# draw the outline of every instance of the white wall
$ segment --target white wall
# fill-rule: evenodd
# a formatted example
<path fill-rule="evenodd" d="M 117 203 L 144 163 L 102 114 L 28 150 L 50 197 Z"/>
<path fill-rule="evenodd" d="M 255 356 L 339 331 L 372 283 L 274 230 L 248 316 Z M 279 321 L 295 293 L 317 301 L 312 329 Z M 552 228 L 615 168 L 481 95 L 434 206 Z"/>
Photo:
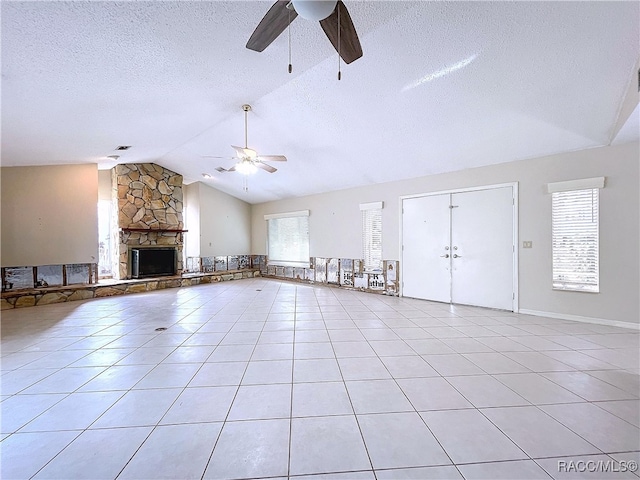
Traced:
<path fill-rule="evenodd" d="M 98 199 L 101 201 L 113 201 L 112 195 L 113 195 L 112 189 L 113 190 L 111 173 L 111 169 L 107 170 L 98 170 Z"/>
<path fill-rule="evenodd" d="M 251 253 L 250 245 L 251 239 L 251 208 L 250 204 L 217 190 L 201 182 L 197 182 L 186 186 L 186 230 L 187 256 L 245 255 Z"/>
<path fill-rule="evenodd" d="M 199 199 L 201 182 L 196 182 L 188 185 L 183 185 L 184 199 L 184 226 L 187 231 L 184 235 L 184 243 L 185 255 L 188 257 L 196 257 L 200 256 L 200 201 Z"/>
<path fill-rule="evenodd" d="M 40 265 L 97 262 L 98 252 L 98 222 L 97 213 L 98 191 L 98 173 L 96 165 L 60 165 L 62 166 L 6 167 L 1 168 L 2 230 L 2 266 L 36 266 Z"/>
<path fill-rule="evenodd" d="M 399 196 L 518 181 L 519 185 L 519 239 L 533 241 L 533 249 L 519 249 L 519 293 L 521 309 L 636 323 L 640 323 L 638 295 L 640 288 L 640 268 L 639 229 L 640 207 L 639 186 L 640 180 L 639 161 L 640 147 L 637 143 L 600 148 L 455 172 L 254 205 L 252 209 L 251 245 L 253 254 L 266 254 L 266 222 L 262 215 L 310 209 L 310 256 L 360 258 L 362 254 L 359 203 L 384 201 L 383 218 L 383 257 L 390 260 L 399 259 Z M 546 192 L 546 183 L 597 176 L 607 176 L 607 183 L 600 196 L 600 271 L 601 293 L 595 294 L 554 291 L 551 287 L 551 198 Z"/>

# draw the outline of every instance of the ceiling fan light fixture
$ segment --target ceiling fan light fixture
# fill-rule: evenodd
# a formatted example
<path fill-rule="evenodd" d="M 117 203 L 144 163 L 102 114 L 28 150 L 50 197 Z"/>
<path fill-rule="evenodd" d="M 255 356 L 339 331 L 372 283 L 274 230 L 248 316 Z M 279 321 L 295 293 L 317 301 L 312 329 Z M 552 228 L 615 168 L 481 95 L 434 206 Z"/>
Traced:
<path fill-rule="evenodd" d="M 257 152 L 254 150 L 250 148 L 245 147 L 243 150 L 246 156 L 247 157 L 251 160 L 255 160 L 257 157 Z"/>
<path fill-rule="evenodd" d="M 257 170 L 256 165 L 249 159 L 244 159 L 235 165 L 235 171 L 236 171 L 244 175 L 249 175 L 254 174 Z"/>
<path fill-rule="evenodd" d="M 331 15 L 335 9 L 338 0 L 292 0 L 292 3 L 297 14 L 303 18 L 308 20 L 319 21 L 324 19 Z"/>

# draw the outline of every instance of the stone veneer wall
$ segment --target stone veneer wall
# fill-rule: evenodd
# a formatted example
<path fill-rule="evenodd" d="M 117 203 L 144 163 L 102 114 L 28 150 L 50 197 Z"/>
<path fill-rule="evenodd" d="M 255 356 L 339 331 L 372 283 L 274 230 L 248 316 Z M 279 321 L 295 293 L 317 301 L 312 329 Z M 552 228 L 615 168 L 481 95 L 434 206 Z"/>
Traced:
<path fill-rule="evenodd" d="M 177 275 L 181 274 L 183 267 L 183 227 L 183 176 L 155 164 L 146 163 L 144 164 L 122 164 L 112 168 L 112 191 L 114 206 L 113 231 L 119 233 L 113 236 L 115 245 L 113 245 L 114 259 L 113 272 L 117 279 L 130 278 L 130 248 L 143 246 L 174 246 L 177 250 Z M 126 229 L 138 229 L 143 231 L 130 231 Z"/>

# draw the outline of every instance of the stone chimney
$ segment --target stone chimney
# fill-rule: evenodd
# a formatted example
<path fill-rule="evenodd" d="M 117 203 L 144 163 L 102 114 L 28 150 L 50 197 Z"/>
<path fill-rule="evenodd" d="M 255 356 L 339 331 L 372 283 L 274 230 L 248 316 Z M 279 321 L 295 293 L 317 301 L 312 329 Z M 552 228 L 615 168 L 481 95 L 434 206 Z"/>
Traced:
<path fill-rule="evenodd" d="M 130 260 L 131 262 L 130 248 L 135 247 L 174 246 L 177 251 L 177 274 L 181 274 L 183 269 L 183 250 L 184 238 L 182 176 L 158 165 L 150 163 L 143 164 L 120 164 L 112 169 L 112 196 L 114 204 L 113 230 L 114 246 L 114 276 L 119 279 L 131 278 Z"/>

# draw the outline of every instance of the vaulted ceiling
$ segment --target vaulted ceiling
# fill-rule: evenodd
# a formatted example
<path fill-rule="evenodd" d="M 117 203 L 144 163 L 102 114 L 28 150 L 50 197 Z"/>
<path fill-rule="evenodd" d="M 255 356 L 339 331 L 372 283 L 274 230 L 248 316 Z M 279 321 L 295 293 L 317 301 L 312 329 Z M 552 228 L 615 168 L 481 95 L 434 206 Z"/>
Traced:
<path fill-rule="evenodd" d="M 364 56 L 350 65 L 342 65 L 342 80 L 337 80 L 338 56 L 317 22 L 297 18 L 291 25 L 292 74 L 287 72 L 289 46 L 286 32 L 261 54 L 245 48 L 246 42 L 272 2 L 219 1 L 87 2 L 2 2 L 2 166 L 93 163 L 108 169 L 117 163 L 154 162 L 184 175 L 186 182 L 200 181 L 251 203 L 493 164 L 610 144 L 616 132 L 619 112 L 639 55 L 640 4 L 636 2 L 389 2 L 344 0 L 361 40 Z M 285 154 L 288 158 L 273 175 L 261 170 L 249 178 L 249 190 L 244 192 L 241 174 L 216 172 L 216 166 L 231 167 L 233 160 L 207 158 L 203 155 L 233 156 L 231 146 L 244 144 L 244 119 L 241 104 L 253 105 L 249 117 L 249 146 L 263 154 Z M 637 118 L 620 133 L 627 140 L 638 140 Z M 132 145 L 126 152 L 113 151 L 117 145 Z M 119 154 L 117 162 L 106 157 Z"/>

